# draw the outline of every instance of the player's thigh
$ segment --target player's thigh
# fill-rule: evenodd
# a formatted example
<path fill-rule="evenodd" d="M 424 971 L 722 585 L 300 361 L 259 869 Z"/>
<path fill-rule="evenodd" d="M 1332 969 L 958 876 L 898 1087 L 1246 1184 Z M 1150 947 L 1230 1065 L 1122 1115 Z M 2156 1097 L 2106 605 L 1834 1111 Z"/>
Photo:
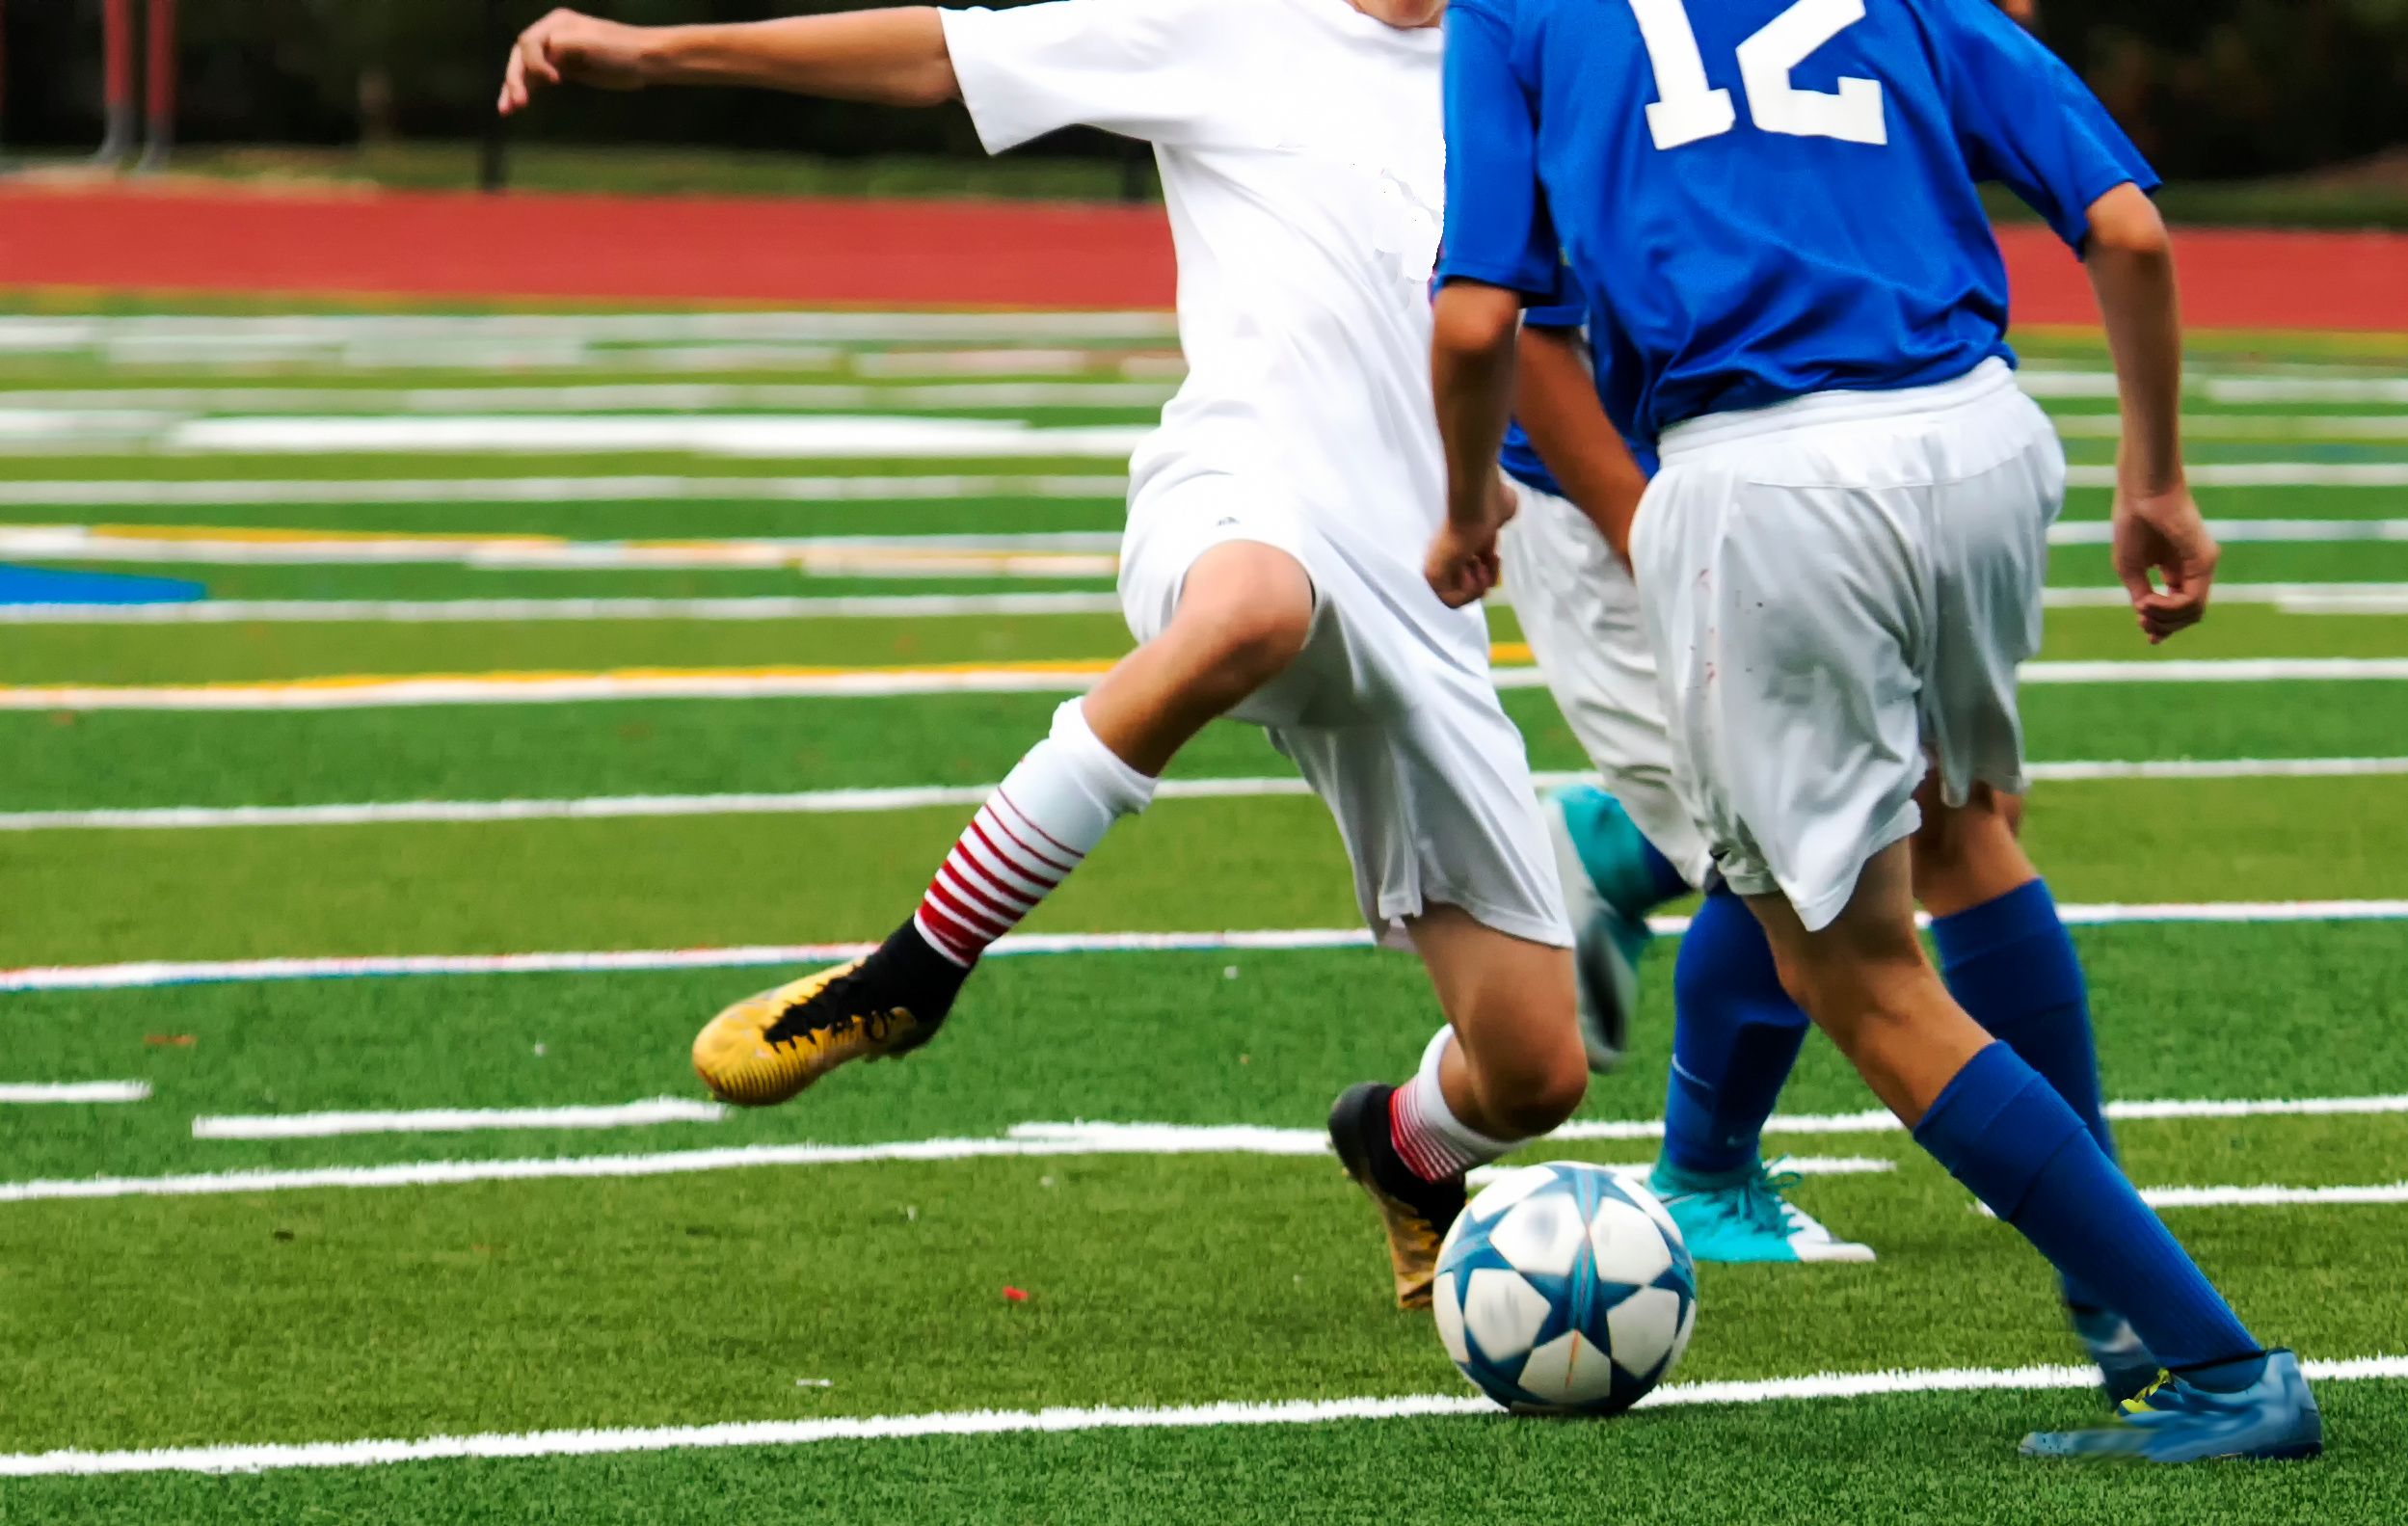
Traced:
<path fill-rule="evenodd" d="M 1643 507 L 1634 543 L 1663 683 L 1681 790 L 1733 889 L 1746 896 L 1782 895 L 1811 928 L 1826 925 L 1847 902 L 1865 860 L 1912 833 L 1919 819 L 1913 797 L 1925 771 L 1918 703 L 1927 617 L 1918 516 L 1925 502 L 1913 489 L 1766 485 L 1739 468 L 1711 463 L 1668 465 Z"/>

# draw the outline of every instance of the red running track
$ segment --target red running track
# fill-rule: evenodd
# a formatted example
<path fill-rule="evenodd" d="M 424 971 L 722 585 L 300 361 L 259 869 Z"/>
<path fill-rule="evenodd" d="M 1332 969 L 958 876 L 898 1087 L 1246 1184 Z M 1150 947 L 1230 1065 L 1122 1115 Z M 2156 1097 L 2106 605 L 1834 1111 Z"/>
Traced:
<path fill-rule="evenodd" d="M 1118 308 L 1167 307 L 1175 281 L 1166 227 L 1159 208 L 966 201 L 799 201 L 412 194 L 307 197 L 222 192 L 0 189 L 0 287 L 307 295 Z M 2200 327 L 2408 332 L 2408 236 L 2224 230 L 2187 231 L 2180 239 L 2187 314 Z M 2081 268 L 2044 229 L 2003 229 L 2019 324 L 2093 324 L 2096 316 Z"/>

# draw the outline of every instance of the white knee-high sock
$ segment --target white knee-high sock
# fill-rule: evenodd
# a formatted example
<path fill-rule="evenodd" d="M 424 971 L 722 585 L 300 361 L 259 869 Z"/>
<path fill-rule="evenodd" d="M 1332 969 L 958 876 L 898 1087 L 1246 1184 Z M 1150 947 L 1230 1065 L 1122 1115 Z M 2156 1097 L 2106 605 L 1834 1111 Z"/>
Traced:
<path fill-rule="evenodd" d="M 1071 700 L 1057 709 L 1050 734 L 1022 759 L 975 817 L 938 870 L 913 919 L 922 937 L 941 955 L 965 968 L 1015 925 L 1084 860 L 1117 818 L 1145 809 L 1157 782 L 1118 758 L 1097 738 L 1085 720 L 1080 700 Z"/>
<path fill-rule="evenodd" d="M 1426 1181 L 1440 1181 L 1505 1155 L 1523 1141 L 1496 1140 L 1463 1124 L 1449 1108 L 1439 1084 L 1439 1065 L 1454 1036 L 1451 1029 L 1442 1028 L 1428 1045 L 1415 1077 L 1393 1092 L 1390 1107 L 1391 1141 L 1407 1167 Z"/>

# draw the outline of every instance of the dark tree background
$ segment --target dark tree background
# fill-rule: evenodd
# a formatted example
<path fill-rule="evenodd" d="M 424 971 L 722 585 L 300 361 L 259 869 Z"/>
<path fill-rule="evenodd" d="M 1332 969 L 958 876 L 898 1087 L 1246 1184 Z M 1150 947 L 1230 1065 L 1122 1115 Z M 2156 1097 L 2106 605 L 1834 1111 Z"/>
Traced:
<path fill-rule="evenodd" d="M 2168 175 L 2193 179 L 2250 177 L 2347 162 L 2408 143 L 2408 0 L 2039 0 L 2041 33 L 2092 84 Z M 483 0 L 183 0 L 183 137 L 192 142 L 337 144 L 374 135 L 467 139 L 481 130 L 498 67 L 480 46 Z M 560 100 L 524 129 L 545 138 L 740 146 L 839 154 L 975 152 L 966 123 L 957 113 L 885 112 L 732 93 L 673 93 L 628 101 Z M 6 0 L 5 141 L 58 147 L 97 138 L 98 0 Z M 816 0 L 596 0 L 610 14 L 635 21 L 756 19 L 768 14 L 842 8 Z M 1056 152 L 1110 152 L 1093 135 L 1071 135 L 1047 147 Z M 542 9 L 530 0 L 509 0 L 509 21 L 520 25 Z"/>

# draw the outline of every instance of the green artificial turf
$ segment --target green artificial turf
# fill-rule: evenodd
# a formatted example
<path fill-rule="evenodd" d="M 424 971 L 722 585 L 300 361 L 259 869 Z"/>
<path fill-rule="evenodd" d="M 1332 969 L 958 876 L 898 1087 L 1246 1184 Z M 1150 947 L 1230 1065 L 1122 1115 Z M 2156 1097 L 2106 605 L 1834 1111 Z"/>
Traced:
<path fill-rule="evenodd" d="M 423 799 L 564 798 L 610 794 L 706 793 L 994 784 L 1043 733 L 1061 695 L 968 693 L 939 697 L 663 701 L 278 712 L 0 712 L 0 810 L 269 805 Z M 2395 757 L 2408 719 L 2408 685 L 2393 683 L 2283 683 L 2032 686 L 2020 696 L 2030 754 L 2037 761 Z M 1172 778 L 1293 776 L 1259 730 L 1229 722 L 1209 728 L 1172 763 Z M 1590 765 L 1547 693 L 1517 689 L 1501 697 L 1527 738 L 1535 768 L 1570 772 Z"/>

